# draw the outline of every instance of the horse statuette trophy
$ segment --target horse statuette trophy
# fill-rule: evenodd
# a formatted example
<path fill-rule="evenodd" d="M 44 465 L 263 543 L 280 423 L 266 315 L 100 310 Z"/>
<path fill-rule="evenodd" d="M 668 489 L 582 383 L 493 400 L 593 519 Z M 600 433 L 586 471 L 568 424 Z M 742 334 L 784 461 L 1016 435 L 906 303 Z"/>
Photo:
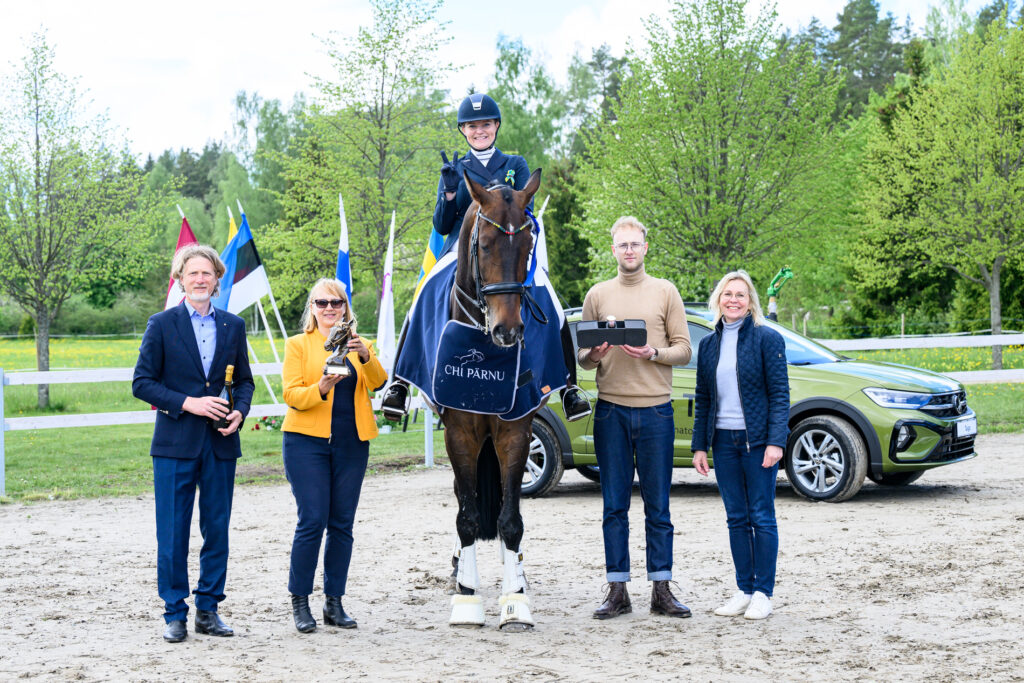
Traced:
<path fill-rule="evenodd" d="M 325 350 L 334 352 L 327 359 L 323 371 L 325 375 L 338 375 L 345 378 L 351 374 L 344 358 L 348 352 L 348 343 L 355 331 L 355 320 L 349 321 L 340 321 L 333 326 L 324 345 Z"/>

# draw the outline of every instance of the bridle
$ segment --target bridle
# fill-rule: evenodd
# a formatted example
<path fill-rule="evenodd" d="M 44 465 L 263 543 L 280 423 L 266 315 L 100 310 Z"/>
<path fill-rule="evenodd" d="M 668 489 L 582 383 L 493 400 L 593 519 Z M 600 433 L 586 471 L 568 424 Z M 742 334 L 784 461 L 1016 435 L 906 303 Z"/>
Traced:
<path fill-rule="evenodd" d="M 456 282 L 452 292 L 453 301 L 471 322 L 473 327 L 486 334 L 490 333 L 489 311 L 484 297 L 489 295 L 510 294 L 519 295 L 530 313 L 540 324 L 547 324 L 547 318 L 527 289 L 532 286 L 537 265 L 536 252 L 540 229 L 537 220 L 529 209 L 524 210 L 528 221 L 517 227 L 509 225 L 507 228 L 484 214 L 478 204 L 470 239 L 470 267 L 474 285 L 475 293 L 469 293 Z M 532 228 L 534 239 L 528 272 L 523 282 L 509 281 L 484 284 L 481 278 L 478 253 L 479 233 L 482 220 L 485 225 L 493 226 L 509 237 L 510 243 L 514 236 L 524 230 Z M 463 303 L 463 299 L 469 304 L 470 310 Z M 475 308 L 476 314 L 470 311 Z M 481 315 L 484 321 L 478 320 Z"/>

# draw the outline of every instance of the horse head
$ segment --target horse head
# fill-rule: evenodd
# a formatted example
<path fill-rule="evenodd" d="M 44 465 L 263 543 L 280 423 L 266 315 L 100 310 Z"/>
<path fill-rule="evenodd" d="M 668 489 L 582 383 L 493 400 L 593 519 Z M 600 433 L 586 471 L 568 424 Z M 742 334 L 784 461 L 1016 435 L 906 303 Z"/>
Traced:
<path fill-rule="evenodd" d="M 463 174 L 473 203 L 467 211 L 460 234 L 459 255 L 456 283 L 463 296 L 476 305 L 483 318 L 482 322 L 475 319 L 466 321 L 482 326 L 497 346 L 513 346 L 521 341 L 523 332 L 521 304 L 530 253 L 533 246 L 533 221 L 525 212 L 540 184 L 541 169 L 535 169 L 522 191 L 518 191 L 507 185 L 498 185 L 486 188 Z M 461 304 L 454 306 L 453 315 L 459 318 L 459 307 L 469 318 Z"/>

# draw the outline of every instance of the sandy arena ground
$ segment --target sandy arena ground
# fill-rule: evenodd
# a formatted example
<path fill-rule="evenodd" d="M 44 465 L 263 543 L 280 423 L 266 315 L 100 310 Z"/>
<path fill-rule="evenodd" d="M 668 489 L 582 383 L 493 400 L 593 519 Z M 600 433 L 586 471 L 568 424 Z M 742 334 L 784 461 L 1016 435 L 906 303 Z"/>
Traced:
<path fill-rule="evenodd" d="M 976 460 L 934 470 L 907 489 L 887 489 L 868 483 L 854 500 L 838 505 L 806 503 L 780 479 L 777 503 L 781 540 L 774 615 L 762 623 L 713 616 L 712 609 L 734 591 L 723 510 L 715 485 L 689 470 L 677 470 L 672 493 L 677 595 L 695 611 L 692 619 L 657 618 L 648 613 L 649 586 L 644 571 L 642 502 L 635 490 L 631 515 L 634 613 L 604 623 L 591 619 L 591 611 L 601 602 L 604 582 L 599 488 L 571 471 L 549 498 L 524 501 L 526 567 L 537 626 L 531 633 L 511 634 L 496 630 L 500 569 L 495 543 L 482 544 L 480 559 L 488 626 L 473 631 L 449 629 L 446 584 L 456 511 L 449 469 L 383 475 L 366 480 L 357 521 L 356 546 L 345 606 L 360 624 L 353 632 L 323 626 L 310 636 L 297 633 L 292 624 L 286 586 L 295 505 L 287 486 L 236 488 L 227 598 L 220 612 L 237 633 L 230 640 L 193 635 L 177 646 L 162 642 L 162 606 L 156 594 L 153 498 L 0 506 L 0 680 L 325 680 L 332 678 L 443 680 L 666 680 L 1024 680 L 1024 570 L 1020 531 L 1024 523 L 1024 439 L 1019 435 L 981 437 Z M 194 526 L 192 562 L 194 583 L 200 539 Z M 322 598 L 312 599 L 318 622 Z"/>

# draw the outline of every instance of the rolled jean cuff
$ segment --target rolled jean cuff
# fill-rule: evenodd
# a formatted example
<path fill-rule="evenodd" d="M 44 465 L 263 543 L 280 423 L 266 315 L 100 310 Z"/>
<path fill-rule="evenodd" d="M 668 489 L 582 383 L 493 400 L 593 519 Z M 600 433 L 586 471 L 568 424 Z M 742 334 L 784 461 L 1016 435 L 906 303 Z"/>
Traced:
<path fill-rule="evenodd" d="M 648 574 L 648 580 L 653 581 L 668 581 L 672 579 L 672 574 L 670 570 L 662 570 L 664 571 L 650 572 Z"/>
<path fill-rule="evenodd" d="M 607 572 L 606 576 L 606 580 L 608 583 L 617 582 L 630 582 L 630 574 L 627 572 Z"/>

